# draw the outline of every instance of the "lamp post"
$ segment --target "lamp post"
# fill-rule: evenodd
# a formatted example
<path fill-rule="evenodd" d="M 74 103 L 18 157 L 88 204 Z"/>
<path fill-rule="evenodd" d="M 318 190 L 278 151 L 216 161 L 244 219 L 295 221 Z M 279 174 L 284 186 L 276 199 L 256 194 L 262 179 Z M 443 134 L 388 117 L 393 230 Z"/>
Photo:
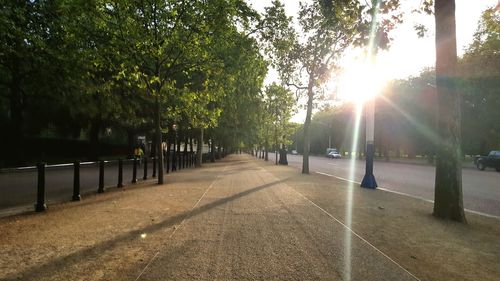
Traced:
<path fill-rule="evenodd" d="M 366 150 L 365 154 L 366 162 L 366 168 L 364 177 L 361 184 L 361 187 L 375 189 L 377 185 L 373 172 L 374 143 L 374 122 L 375 98 L 373 97 L 368 99 L 365 103 L 366 125 Z M 378 22 L 377 14 L 378 14 L 380 7 L 380 2 L 382 1 L 377 1 L 374 7 L 372 15 L 372 27 L 367 57 L 370 61 L 370 63 L 373 67 L 375 64 L 375 60 L 378 49 L 378 47 L 375 41 L 375 30 L 377 30 Z M 375 69 L 371 69 L 371 75 L 375 74 Z M 373 87 L 374 85 L 370 85 Z"/>
<path fill-rule="evenodd" d="M 361 183 L 361 187 L 375 189 L 377 185 L 375 178 L 373 174 L 373 168 L 374 146 L 374 114 L 375 100 L 372 98 L 365 103 L 366 125 L 366 165 L 365 174 L 363 179 Z"/>

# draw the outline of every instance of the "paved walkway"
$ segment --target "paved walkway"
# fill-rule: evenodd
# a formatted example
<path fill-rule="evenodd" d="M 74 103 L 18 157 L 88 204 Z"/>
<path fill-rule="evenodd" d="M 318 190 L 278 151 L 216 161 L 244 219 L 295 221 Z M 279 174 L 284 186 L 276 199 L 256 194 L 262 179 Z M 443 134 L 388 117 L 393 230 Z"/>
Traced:
<path fill-rule="evenodd" d="M 419 252 L 419 233 L 410 229 L 393 234 L 391 221 L 407 221 L 406 212 L 423 220 L 435 220 L 425 215 L 415 215 L 415 209 L 419 211 L 428 203 L 402 197 L 398 206 L 391 205 L 397 195 L 354 188 L 344 182 L 321 176 L 302 176 L 293 168 L 279 167 L 247 155 L 232 155 L 215 164 L 208 164 L 205 168 L 184 170 L 168 176 L 166 185 L 158 186 L 151 182 L 142 186 L 119 190 L 112 190 L 103 195 L 87 197 L 81 202 L 49 206 L 49 212 L 40 215 L 30 214 L 0 219 L 0 280 L 420 280 L 444 280 L 443 275 L 453 279 L 467 280 L 470 276 L 485 280 L 495 280 L 500 270 L 495 264 L 500 255 L 494 239 L 500 232 L 496 221 L 478 219 L 472 225 L 494 231 L 492 237 L 482 233 L 468 233 L 474 239 L 492 240 L 466 258 L 484 258 L 483 266 L 473 273 L 474 267 L 469 265 L 471 272 L 449 273 L 458 270 L 470 270 L 456 265 L 443 265 L 437 252 L 436 268 L 444 267 L 443 272 L 436 274 L 428 260 L 434 255 L 425 251 Z M 441 229 L 429 229 L 441 243 L 446 239 L 460 239 L 462 226 L 445 225 L 453 230 L 451 237 L 443 238 Z M 411 246 L 402 241 L 389 242 L 406 235 L 415 235 Z M 404 211 L 384 209 L 401 208 L 411 202 L 414 209 Z M 385 232 L 378 224 L 385 225 L 389 231 L 386 238 L 379 236 Z M 368 217 L 373 210 L 383 213 Z M 409 225 L 421 223 L 413 220 Z M 443 249 L 450 256 L 450 249 Z M 468 249 L 454 249 L 459 252 Z M 449 263 L 455 262 L 451 256 Z"/>

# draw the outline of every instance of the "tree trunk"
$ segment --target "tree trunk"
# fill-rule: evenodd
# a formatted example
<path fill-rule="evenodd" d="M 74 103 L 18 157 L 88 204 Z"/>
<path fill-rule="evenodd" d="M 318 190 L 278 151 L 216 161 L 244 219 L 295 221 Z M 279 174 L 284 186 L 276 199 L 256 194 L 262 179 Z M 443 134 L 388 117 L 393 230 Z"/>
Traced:
<path fill-rule="evenodd" d="M 163 155 L 162 140 L 161 127 L 160 110 L 161 110 L 160 106 L 159 97 L 156 97 L 155 115 L 156 137 L 157 152 L 158 170 L 158 184 L 163 184 L 164 182 L 164 166 Z"/>
<path fill-rule="evenodd" d="M 266 140 L 265 149 L 265 161 L 268 161 L 269 160 L 268 153 L 268 144 Z"/>
<path fill-rule="evenodd" d="M 184 138 L 184 145 L 183 158 L 182 162 L 183 168 L 186 168 L 187 161 L 188 147 L 188 138 L 186 135 Z"/>
<path fill-rule="evenodd" d="M 213 139 L 211 139 L 210 142 L 210 158 L 211 162 L 215 162 L 215 143 Z"/>
<path fill-rule="evenodd" d="M 99 134 L 101 125 L 99 120 L 92 120 L 89 132 L 90 151 L 89 155 L 91 160 L 97 160 L 99 156 Z"/>
<path fill-rule="evenodd" d="M 304 138 L 303 154 L 303 158 L 302 173 L 305 174 L 309 174 L 309 158 L 310 142 L 310 138 L 309 133 L 312 114 L 313 98 L 313 81 L 312 77 L 310 77 L 308 87 L 308 96 L 307 109 L 306 118 L 304 124 L 304 134 L 303 138 Z"/>
<path fill-rule="evenodd" d="M 18 69 L 18 65 L 16 63 L 13 67 L 14 69 L 10 83 L 9 88 L 10 93 L 9 97 L 10 109 L 10 124 L 11 132 L 16 141 L 23 137 L 22 131 L 24 123 L 23 112 L 23 99 L 21 85 L 21 79 L 16 70 Z"/>
<path fill-rule="evenodd" d="M 460 95 L 456 89 L 455 83 L 457 58 L 456 47 L 455 4 L 455 0 L 435 0 L 435 7 L 436 39 L 436 85 L 438 96 L 438 131 L 440 138 L 437 150 L 436 175 L 435 182 L 435 198 L 433 215 L 437 217 L 462 222 L 466 222 L 463 206 L 461 164 L 461 153 L 460 149 L 461 137 L 461 133 L 460 126 L 461 122 Z"/>
<path fill-rule="evenodd" d="M 178 137 L 176 134 L 176 147 L 174 147 L 176 158 L 175 162 L 176 164 L 176 170 L 178 170 L 182 169 L 182 162 L 181 145 L 181 137 Z"/>
<path fill-rule="evenodd" d="M 134 132 L 131 130 L 127 130 L 127 142 L 128 150 L 127 157 L 129 158 L 133 158 L 134 154 Z"/>
<path fill-rule="evenodd" d="M 280 165 L 288 165 L 287 156 L 287 152 L 286 148 L 284 144 L 282 144 L 281 149 L 279 151 L 280 155 L 279 162 Z"/>
<path fill-rule="evenodd" d="M 165 158 L 166 156 L 166 168 L 165 166 L 166 173 L 169 173 L 171 168 L 171 155 L 172 135 L 171 131 L 170 129 L 167 137 L 166 152 Z"/>
<path fill-rule="evenodd" d="M 203 139 L 204 129 L 202 128 L 200 128 L 200 133 L 198 137 L 197 146 L 197 152 L 196 167 L 200 167 L 202 166 L 202 162 L 203 150 L 202 152 L 203 146 Z"/>

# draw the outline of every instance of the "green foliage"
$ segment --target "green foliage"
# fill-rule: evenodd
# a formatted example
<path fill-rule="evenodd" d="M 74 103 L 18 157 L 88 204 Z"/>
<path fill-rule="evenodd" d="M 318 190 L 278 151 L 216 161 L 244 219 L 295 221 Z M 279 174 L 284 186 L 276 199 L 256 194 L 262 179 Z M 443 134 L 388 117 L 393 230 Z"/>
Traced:
<path fill-rule="evenodd" d="M 466 153 L 483 154 L 500 147 L 500 111 L 499 113 L 500 104 L 500 15 L 493 7 L 483 12 L 473 41 L 467 50 L 463 58 L 459 62 L 458 72 L 461 78 L 459 84 L 463 94 L 462 113 L 464 117 L 462 126 L 463 142 L 463 147 Z"/>
<path fill-rule="evenodd" d="M 259 15 L 240 0 L 190 1 L 138 1 L 66 0 L 62 1 L 5 1 L 0 4 L 0 109 L 0 126 L 5 130 L 18 131 L 17 136 L 36 136 L 43 133 L 79 137 L 81 132 L 98 140 L 99 132 L 109 127 L 121 129 L 132 134 L 138 132 L 149 134 L 156 124 L 163 132 L 174 123 L 185 129 L 221 127 L 219 137 L 227 135 L 223 132 L 232 115 L 238 115 L 240 133 L 245 125 L 245 110 L 252 114 L 252 103 L 258 103 L 260 90 L 268 65 L 259 53 L 256 41 L 248 36 L 257 25 Z M 155 122 L 155 111 L 160 115 L 160 123 Z"/>
<path fill-rule="evenodd" d="M 260 126 L 261 142 L 270 148 L 271 147 L 278 149 L 282 144 L 284 145 L 289 144 L 288 139 L 292 132 L 292 127 L 289 121 L 293 112 L 293 109 L 295 101 L 292 93 L 286 88 L 275 83 L 273 83 L 266 87 L 261 108 L 262 109 Z"/>

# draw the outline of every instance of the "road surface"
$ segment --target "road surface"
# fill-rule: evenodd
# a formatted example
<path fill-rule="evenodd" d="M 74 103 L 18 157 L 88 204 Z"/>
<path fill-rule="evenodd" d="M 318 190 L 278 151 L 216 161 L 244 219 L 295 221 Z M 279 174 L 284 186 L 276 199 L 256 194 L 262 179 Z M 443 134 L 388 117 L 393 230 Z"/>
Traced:
<path fill-rule="evenodd" d="M 37 169 L 25 169 L 0 173 L 0 216 L 3 211 L 9 214 L 8 210 L 32 208 L 36 201 L 37 191 Z M 74 170 L 72 164 L 71 166 L 46 168 L 45 182 L 46 190 L 46 199 L 47 203 L 70 201 L 73 193 L 73 180 Z M 82 195 L 97 191 L 99 180 L 99 168 L 97 163 L 86 164 L 82 163 L 80 169 L 80 191 Z M 116 187 L 118 182 L 118 166 L 116 161 L 105 164 L 104 177 L 104 184 L 106 188 L 112 187 Z M 133 163 L 130 159 L 123 162 L 123 185 L 130 185 L 132 180 L 133 168 Z M 144 164 L 137 166 L 137 179 L 142 181 L 144 174 Z M 152 164 L 149 160 L 148 167 L 148 178 L 151 178 L 152 172 Z"/>
<path fill-rule="evenodd" d="M 426 165 L 394 163 L 390 162 L 376 161 L 374 164 L 374 174 L 380 188 L 396 192 L 399 192 L 428 200 L 434 200 L 434 189 L 435 167 Z M 500 173 L 493 170 L 481 171 L 467 168 L 462 170 L 464 205 L 466 209 L 473 211 L 495 216 L 500 216 Z M 310 156 L 310 172 L 319 172 L 340 178 L 353 180 L 357 182 L 361 182 L 365 171 L 365 164 L 364 160 L 355 160 L 353 164 L 347 159 L 331 159 L 324 157 Z M 302 155 L 288 155 L 288 159 L 289 165 L 301 169 L 302 165 Z M 270 154 L 269 160 L 274 162 L 274 154 Z M 355 169 L 350 169 L 351 163 Z"/>

